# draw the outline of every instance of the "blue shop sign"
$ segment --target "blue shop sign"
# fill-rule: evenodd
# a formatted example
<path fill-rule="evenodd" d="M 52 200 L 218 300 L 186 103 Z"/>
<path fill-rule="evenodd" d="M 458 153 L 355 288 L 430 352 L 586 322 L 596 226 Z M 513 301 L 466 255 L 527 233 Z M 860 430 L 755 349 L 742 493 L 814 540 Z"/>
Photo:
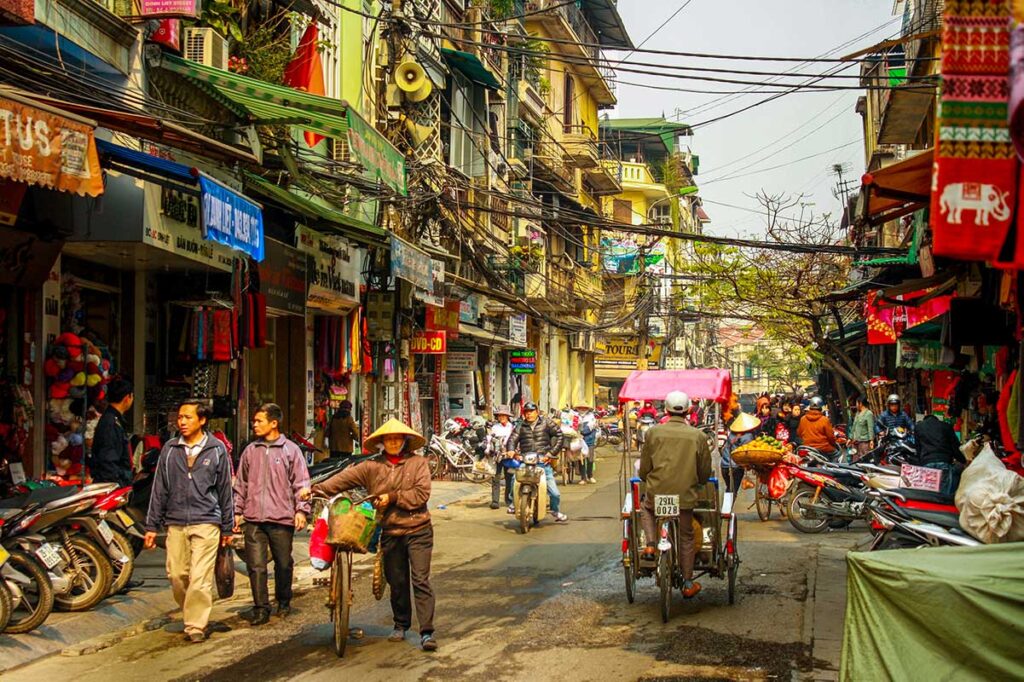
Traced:
<path fill-rule="evenodd" d="M 262 262 L 264 258 L 264 235 L 261 206 L 204 174 L 199 176 L 202 199 L 203 225 L 204 238 L 223 244 L 248 255 L 258 262 Z"/>

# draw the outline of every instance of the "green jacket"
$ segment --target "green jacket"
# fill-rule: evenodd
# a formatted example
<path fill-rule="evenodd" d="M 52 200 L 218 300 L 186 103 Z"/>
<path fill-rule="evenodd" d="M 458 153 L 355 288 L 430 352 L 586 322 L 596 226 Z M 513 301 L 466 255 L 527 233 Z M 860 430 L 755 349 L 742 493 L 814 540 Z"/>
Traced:
<path fill-rule="evenodd" d="M 855 416 L 848 436 L 850 440 L 861 442 L 867 442 L 873 440 L 874 434 L 874 416 L 870 409 L 865 409 L 864 411 L 858 412 Z"/>
<path fill-rule="evenodd" d="M 708 481 L 712 474 L 711 452 L 705 434 L 692 426 L 683 417 L 673 416 L 666 422 L 652 427 L 647 434 L 641 455 L 639 475 L 646 483 L 647 495 L 661 494 L 680 495 L 680 509 L 693 509 L 697 503 L 701 486 Z"/>

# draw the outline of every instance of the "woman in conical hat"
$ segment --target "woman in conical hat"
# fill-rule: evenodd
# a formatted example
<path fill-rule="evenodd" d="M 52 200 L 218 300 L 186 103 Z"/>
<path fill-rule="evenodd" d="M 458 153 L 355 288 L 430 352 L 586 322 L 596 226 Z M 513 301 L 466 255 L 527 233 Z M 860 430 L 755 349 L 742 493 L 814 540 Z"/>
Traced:
<path fill-rule="evenodd" d="M 412 600 L 414 596 L 420 635 L 420 643 L 424 651 L 437 651 L 437 642 L 433 635 L 434 595 L 429 579 L 433 541 L 433 529 L 427 505 L 431 492 L 431 477 L 427 460 L 414 452 L 425 445 L 427 439 L 405 424 L 393 417 L 377 429 L 364 442 L 365 450 L 383 452 L 384 460 L 371 459 L 348 468 L 312 488 L 313 493 L 329 497 L 357 487 L 363 487 L 374 497 L 382 530 L 381 545 L 384 556 L 384 573 L 390 588 L 394 627 L 389 641 L 403 641 L 412 624 Z"/>
<path fill-rule="evenodd" d="M 753 440 L 756 432 L 761 424 L 760 420 L 756 417 L 747 413 L 741 412 L 730 422 L 728 435 L 721 452 L 722 458 L 721 464 L 722 476 L 727 492 L 738 492 L 740 483 L 743 477 L 744 469 L 732 462 L 731 455 L 733 450 Z"/>

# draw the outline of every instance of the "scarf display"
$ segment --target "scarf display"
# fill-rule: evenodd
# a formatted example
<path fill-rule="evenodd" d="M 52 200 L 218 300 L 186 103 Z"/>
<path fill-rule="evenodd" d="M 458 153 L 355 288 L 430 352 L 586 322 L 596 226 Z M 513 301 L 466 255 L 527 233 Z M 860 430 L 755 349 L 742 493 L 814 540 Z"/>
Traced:
<path fill-rule="evenodd" d="M 365 335 L 365 321 L 358 308 L 344 315 L 336 316 L 316 316 L 314 324 L 314 332 L 315 344 L 314 353 L 318 370 L 333 375 L 369 371 L 371 364 L 366 362 L 367 353 L 364 345 Z"/>
<path fill-rule="evenodd" d="M 998 261 L 1011 229 L 1012 215 L 1017 198 L 1017 162 L 1008 127 L 1010 12 L 1007 0 L 947 0 L 943 9 L 941 74 L 943 84 L 939 107 L 931 211 L 934 255 L 954 257 L 961 260 Z"/>

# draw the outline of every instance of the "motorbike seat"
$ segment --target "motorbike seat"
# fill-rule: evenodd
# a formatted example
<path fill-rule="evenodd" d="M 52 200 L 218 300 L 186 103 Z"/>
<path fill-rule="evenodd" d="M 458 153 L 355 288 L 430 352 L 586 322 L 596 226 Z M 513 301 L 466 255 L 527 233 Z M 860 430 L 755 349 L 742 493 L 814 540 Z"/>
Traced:
<path fill-rule="evenodd" d="M 24 508 L 30 506 L 43 505 L 75 495 L 79 493 L 78 488 L 67 486 L 55 486 L 34 489 L 26 493 L 0 500 L 0 507 L 7 508 Z"/>
<path fill-rule="evenodd" d="M 924 490 L 905 488 L 897 488 L 892 491 L 898 493 L 908 500 L 938 504 L 954 505 L 954 495 Z"/>
<path fill-rule="evenodd" d="M 959 513 L 922 510 L 904 507 L 900 509 L 913 518 L 921 521 L 938 525 L 945 528 L 955 529 L 959 529 Z"/>

